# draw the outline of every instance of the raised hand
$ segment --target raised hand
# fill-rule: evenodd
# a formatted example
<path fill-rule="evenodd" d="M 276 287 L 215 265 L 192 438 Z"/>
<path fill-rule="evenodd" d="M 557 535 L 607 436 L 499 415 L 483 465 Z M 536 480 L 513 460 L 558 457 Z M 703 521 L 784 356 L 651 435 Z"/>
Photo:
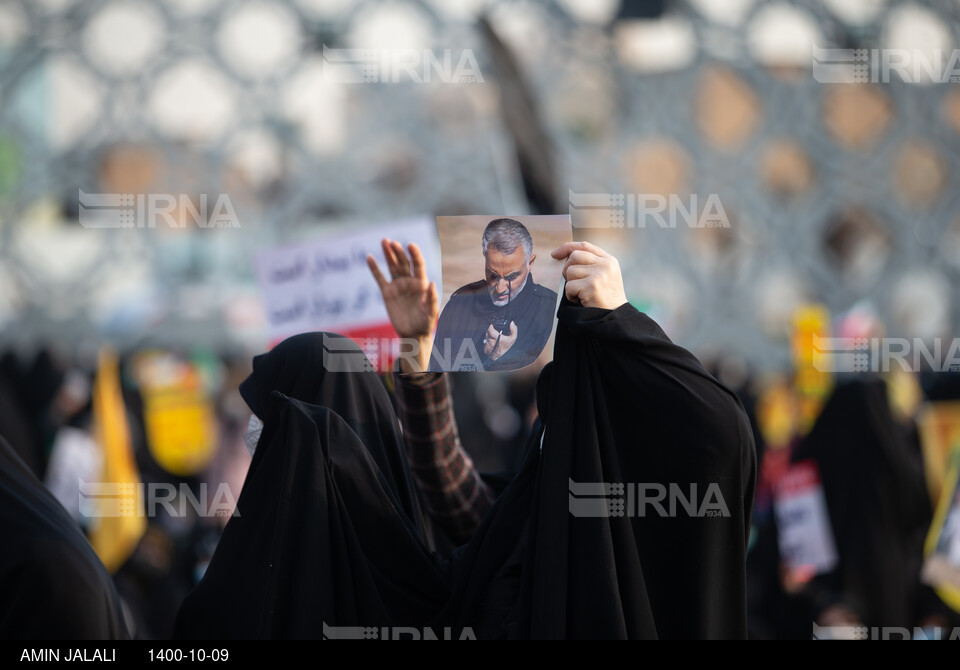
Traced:
<path fill-rule="evenodd" d="M 432 334 L 439 312 L 439 300 L 435 283 L 427 278 L 424 258 L 417 245 L 412 243 L 408 245 L 409 257 L 402 244 L 395 240 L 383 239 L 382 246 L 391 280 L 386 279 L 373 256 L 368 255 L 367 263 L 380 289 L 393 328 L 401 338 L 411 338 L 419 341 L 420 351 L 418 358 L 421 370 L 425 370 L 430 351 Z M 404 372 L 421 371 L 406 369 L 407 359 L 401 357 L 401 366 Z"/>

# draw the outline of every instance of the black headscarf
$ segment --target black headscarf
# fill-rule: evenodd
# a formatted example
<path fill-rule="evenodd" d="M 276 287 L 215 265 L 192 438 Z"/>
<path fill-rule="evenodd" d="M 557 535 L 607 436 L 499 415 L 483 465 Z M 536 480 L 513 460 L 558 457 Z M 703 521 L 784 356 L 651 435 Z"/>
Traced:
<path fill-rule="evenodd" d="M 200 584 L 181 606 L 175 630 L 176 637 L 211 639 L 244 638 L 289 639 L 322 638 L 325 626 L 421 626 L 443 602 L 446 582 L 442 563 L 426 549 L 412 523 L 400 511 L 395 492 L 353 429 L 333 410 L 300 402 L 276 392 L 256 453 L 261 457 L 247 477 L 238 504 L 240 515 L 230 520 Z"/>
<path fill-rule="evenodd" d="M 324 344 L 337 355 L 364 357 L 361 350 L 347 338 L 327 333 L 311 333 L 291 337 L 254 360 L 252 374 L 240 385 L 241 395 L 265 425 L 238 500 L 239 515 L 230 520 L 201 582 L 180 608 L 175 636 L 198 638 L 320 638 L 325 626 L 381 626 L 422 624 L 444 601 L 443 563 L 429 551 L 418 503 L 403 452 L 399 424 L 383 384 L 374 372 L 334 372 L 325 357 Z"/>
<path fill-rule="evenodd" d="M 547 428 L 534 434 L 521 467 L 469 542 L 445 559 L 429 551 L 401 507 L 395 484 L 353 426 L 336 408 L 312 406 L 279 393 L 244 393 L 266 426 L 238 504 L 241 516 L 230 520 L 204 579 L 181 609 L 176 633 L 189 637 L 320 637 L 326 626 L 399 626 L 461 632 L 469 628 L 476 637 L 565 638 L 741 637 L 745 634 L 744 565 L 756 460 L 748 421 L 735 396 L 708 375 L 691 354 L 672 344 L 652 320 L 628 305 L 616 310 L 587 309 L 563 302 L 553 364 L 541 374 L 539 403 Z M 717 484 L 730 515 L 719 517 L 574 517 L 569 510 L 569 480 L 581 482 L 696 484 L 701 496 L 710 484 Z M 332 373 L 291 361 L 289 369 L 325 385 L 339 374 L 361 376 L 365 373 Z M 337 406 L 348 413 L 371 402 L 362 397 Z M 335 382 L 357 392 L 356 382 Z M 377 394 L 369 384 L 362 393 Z"/>
<path fill-rule="evenodd" d="M 0 639 L 79 639 L 96 640 L 125 639 L 127 634 L 118 597 L 110 576 L 72 518 L 34 476 L 4 440 L 0 439 L 0 537 L 3 543 L 0 562 Z"/>
<path fill-rule="evenodd" d="M 347 356 L 346 367 L 362 370 L 357 361 L 366 360 L 361 350 L 352 340 L 336 334 L 318 332 L 297 335 L 284 340 L 267 353 L 254 357 L 253 372 L 240 386 L 240 392 L 246 403 L 265 425 L 274 424 L 283 408 L 272 396 L 274 390 L 305 403 L 329 408 L 345 421 L 364 445 L 397 497 L 403 511 L 414 524 L 421 525 L 421 515 L 416 492 L 406 459 L 401 429 L 389 396 L 377 374 L 371 371 L 329 372 L 324 356 Z M 262 452 L 257 449 L 250 467 L 251 472 L 258 467 Z"/>

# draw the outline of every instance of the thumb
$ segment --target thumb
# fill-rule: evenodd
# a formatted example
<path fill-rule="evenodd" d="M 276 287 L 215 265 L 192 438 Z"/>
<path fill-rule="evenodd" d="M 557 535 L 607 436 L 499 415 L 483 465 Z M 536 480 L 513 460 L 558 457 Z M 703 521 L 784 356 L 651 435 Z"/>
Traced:
<path fill-rule="evenodd" d="M 510 336 L 512 337 L 516 337 L 517 335 L 517 328 L 515 322 L 511 321 L 510 326 Z"/>

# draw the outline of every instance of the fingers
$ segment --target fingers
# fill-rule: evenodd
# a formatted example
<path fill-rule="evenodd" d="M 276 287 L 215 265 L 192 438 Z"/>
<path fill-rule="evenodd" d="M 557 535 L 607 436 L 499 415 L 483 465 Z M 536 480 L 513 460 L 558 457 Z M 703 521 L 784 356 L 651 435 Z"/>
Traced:
<path fill-rule="evenodd" d="M 627 302 L 618 259 L 589 242 L 576 242 L 563 245 L 554 252 L 553 257 L 566 260 L 562 272 L 565 282 L 564 292 L 567 299 L 586 307 L 597 307 L 607 309 L 615 309 Z"/>
<path fill-rule="evenodd" d="M 434 328 L 439 312 L 439 302 L 438 293 L 435 282 L 430 282 L 425 298 L 426 309 L 431 321 L 431 328 Z"/>
<path fill-rule="evenodd" d="M 427 277 L 425 260 L 418 246 L 411 242 L 408 247 L 413 266 L 413 276 L 419 279 L 426 279 Z"/>
<path fill-rule="evenodd" d="M 599 247 L 587 241 L 579 241 L 565 243 L 552 252 L 551 256 L 558 260 L 565 258 L 575 251 L 579 250 L 588 252 L 600 257 L 605 257 L 609 255 Z"/>
<path fill-rule="evenodd" d="M 490 324 L 486 334 L 488 339 L 496 339 L 499 333 L 496 329 L 493 324 Z"/>
<path fill-rule="evenodd" d="M 397 261 L 397 265 L 395 271 L 395 277 L 406 277 L 411 275 L 410 261 L 402 244 L 396 241 L 391 241 L 391 246 Z"/>
<path fill-rule="evenodd" d="M 384 290 L 388 283 L 381 270 L 380 269 L 378 264 L 372 255 L 368 255 L 366 260 L 371 272 L 381 291 Z"/>
<path fill-rule="evenodd" d="M 564 289 L 566 298 L 572 302 L 579 302 L 585 305 L 589 302 L 589 296 L 585 294 L 590 292 L 590 278 L 584 278 L 571 281 L 567 281 Z"/>
<path fill-rule="evenodd" d="M 551 252 L 551 256 L 556 260 L 560 260 L 567 257 L 572 251 L 570 247 L 572 243 L 565 243 L 559 247 Z"/>
<path fill-rule="evenodd" d="M 381 243 L 390 274 L 393 279 L 410 276 L 410 261 L 402 245 L 397 241 L 384 238 Z"/>
<path fill-rule="evenodd" d="M 571 266 L 584 265 L 591 265 L 603 262 L 605 259 L 589 251 L 583 250 L 573 250 L 569 255 L 561 273 L 565 279 L 569 279 L 567 272 Z"/>
<path fill-rule="evenodd" d="M 385 259 L 387 263 L 388 270 L 392 276 L 396 276 L 398 261 L 395 255 L 391 240 L 384 238 L 381 242 L 381 244 Z"/>
<path fill-rule="evenodd" d="M 582 279 L 591 276 L 595 271 L 595 267 L 588 265 L 573 265 L 563 271 L 563 276 L 568 282 L 573 280 Z"/>

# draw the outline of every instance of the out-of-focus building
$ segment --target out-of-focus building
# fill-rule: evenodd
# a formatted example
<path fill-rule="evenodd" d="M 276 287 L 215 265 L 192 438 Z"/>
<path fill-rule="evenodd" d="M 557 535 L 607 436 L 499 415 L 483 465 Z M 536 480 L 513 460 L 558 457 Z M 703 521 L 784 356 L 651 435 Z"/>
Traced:
<path fill-rule="evenodd" d="M 483 14 L 519 62 L 555 154 L 558 214 L 570 210 L 579 232 L 620 256 L 630 298 L 660 320 L 674 339 L 693 349 L 736 353 L 761 368 L 787 367 L 789 323 L 798 304 L 819 301 L 835 313 L 868 299 L 893 336 L 932 337 L 954 333 L 960 316 L 955 288 L 960 270 L 960 60 L 960 3 L 868 0 L 510 1 L 506 2 L 253 0 L 5 0 L 0 3 L 0 337 L 9 346 L 27 349 L 44 340 L 87 358 L 103 338 L 123 345 L 190 344 L 255 351 L 266 346 L 266 325 L 250 259 L 255 250 L 312 236 L 327 228 L 378 223 L 417 214 L 528 213 L 521 172 L 500 104 L 512 102 L 475 20 Z M 582 194 L 606 194 L 609 203 L 580 207 Z M 80 225 L 85 220 L 117 223 L 116 229 Z"/>

